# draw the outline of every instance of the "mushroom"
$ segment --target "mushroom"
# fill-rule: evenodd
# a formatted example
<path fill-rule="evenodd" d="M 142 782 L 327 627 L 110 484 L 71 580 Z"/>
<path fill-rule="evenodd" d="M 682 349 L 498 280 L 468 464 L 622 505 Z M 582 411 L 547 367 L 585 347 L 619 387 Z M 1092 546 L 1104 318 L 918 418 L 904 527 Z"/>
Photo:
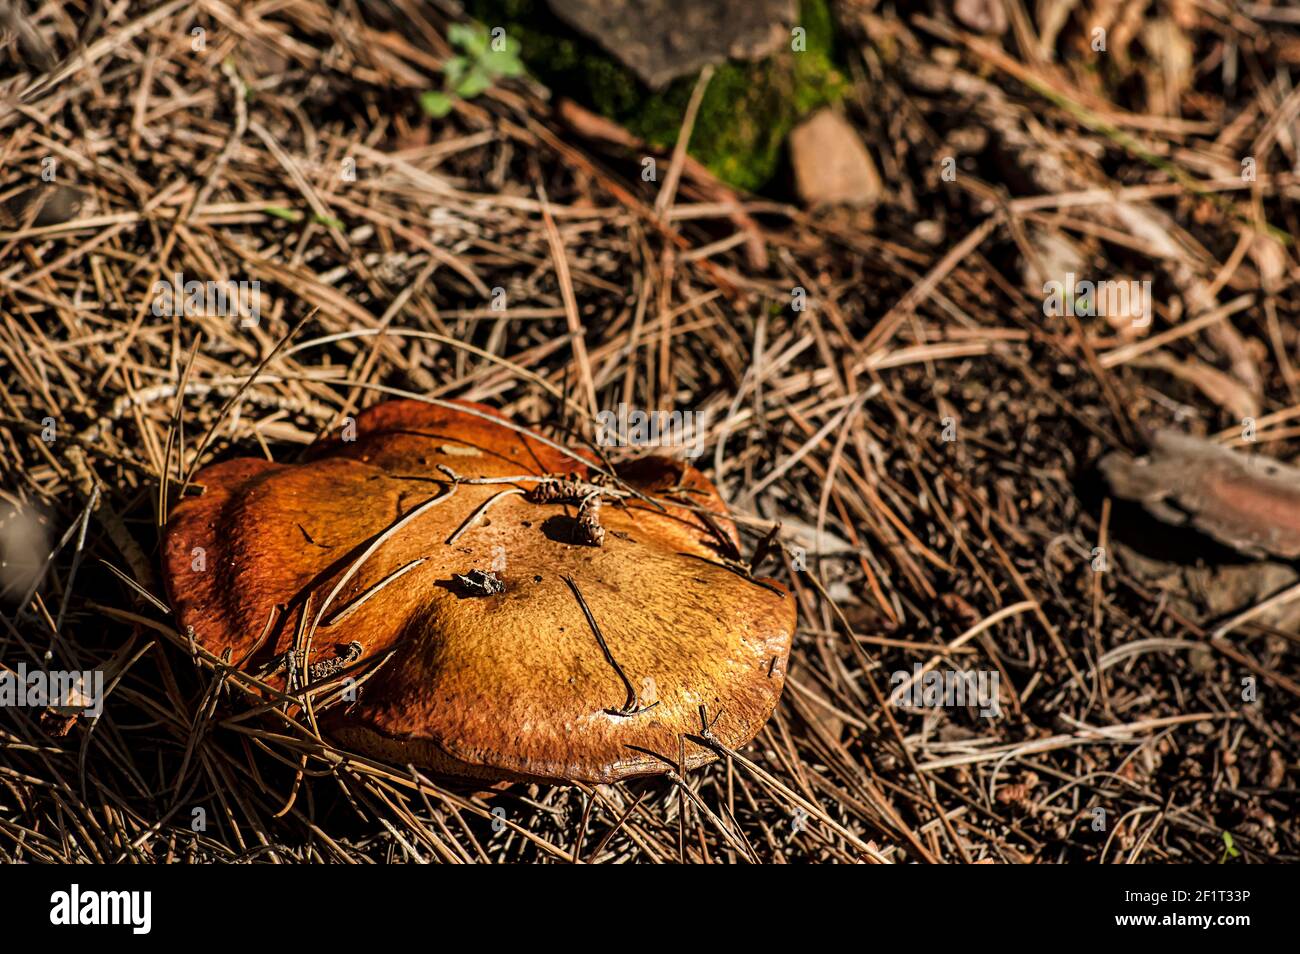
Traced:
<path fill-rule="evenodd" d="M 717 756 L 713 746 L 688 741 L 688 735 L 735 749 L 751 741 L 770 715 L 782 689 L 796 616 L 795 600 L 778 583 L 756 577 L 734 559 L 739 537 L 715 488 L 698 472 L 668 457 L 644 457 L 607 474 L 592 458 L 532 435 L 482 404 L 386 402 L 357 415 L 354 440 L 326 439 L 311 448 L 302 464 L 238 458 L 207 467 L 194 478 L 203 493 L 180 500 L 167 526 L 163 560 L 167 589 L 179 623 L 204 649 L 252 672 L 287 656 L 298 663 L 273 669 L 286 684 L 356 678 L 355 699 L 331 704 L 332 687 L 313 703 L 330 737 L 363 753 L 452 775 L 493 780 L 569 780 L 595 783 L 701 765 Z M 327 665 L 344 647 L 353 657 L 348 666 Z M 593 499 L 603 500 L 595 535 Z M 590 514 L 587 532 L 577 529 L 583 513 Z"/>

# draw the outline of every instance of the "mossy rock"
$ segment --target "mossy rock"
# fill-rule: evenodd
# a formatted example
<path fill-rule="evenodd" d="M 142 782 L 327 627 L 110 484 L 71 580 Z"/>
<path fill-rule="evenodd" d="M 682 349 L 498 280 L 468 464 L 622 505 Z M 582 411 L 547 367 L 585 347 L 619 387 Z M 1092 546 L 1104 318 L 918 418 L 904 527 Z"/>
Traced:
<path fill-rule="evenodd" d="M 834 64 L 834 23 L 826 0 L 802 0 L 798 24 L 806 31 L 804 51 L 794 52 L 788 43 L 766 59 L 751 63 L 728 61 L 717 66 L 703 100 L 691 138 L 690 153 L 723 181 L 752 192 L 769 183 L 780 162 L 782 145 L 791 129 L 808 113 L 841 97 L 846 83 Z M 531 73 L 557 93 L 575 100 L 614 120 L 659 150 L 673 147 L 697 78 L 682 77 L 660 90 L 652 90 L 593 41 L 570 29 L 551 12 L 544 0 L 468 0 L 468 12 L 489 27 L 502 26 L 521 46 L 521 55 Z"/>

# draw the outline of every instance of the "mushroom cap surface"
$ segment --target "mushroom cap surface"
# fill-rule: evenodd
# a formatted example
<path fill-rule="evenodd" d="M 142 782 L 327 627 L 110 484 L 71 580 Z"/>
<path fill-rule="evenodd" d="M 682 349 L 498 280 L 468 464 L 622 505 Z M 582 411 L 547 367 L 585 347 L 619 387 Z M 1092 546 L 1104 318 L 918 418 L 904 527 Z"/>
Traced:
<path fill-rule="evenodd" d="M 190 626 L 199 645 L 247 670 L 258 670 L 310 638 L 305 671 L 336 675 L 360 643 L 356 699 L 323 708 L 319 721 L 336 740 L 363 753 L 452 775 L 486 779 L 542 779 L 604 782 L 666 770 L 684 754 L 687 768 L 712 760 L 714 752 L 682 737 L 702 732 L 702 710 L 717 741 L 734 748 L 749 743 L 772 713 L 783 685 L 796 615 L 795 600 L 778 583 L 750 578 L 724 564 L 724 535 L 734 547 L 739 540 L 721 499 L 704 476 L 667 457 L 647 457 L 618 468 L 619 485 L 655 499 L 663 509 L 635 496 L 604 500 L 598 517 L 606 532 L 599 547 L 573 542 L 578 504 L 529 500 L 536 481 L 470 484 L 464 480 L 571 474 L 583 481 L 596 477 L 587 455 L 567 454 L 516 428 L 489 407 L 460 402 L 453 408 L 402 399 L 377 405 L 356 416 L 354 441 L 330 438 L 311 447 L 303 464 L 237 458 L 205 468 L 193 480 L 204 492 L 177 503 L 166 529 L 163 564 L 168 593 L 182 630 Z M 495 573 L 505 590 L 469 592 L 459 580 L 474 570 Z"/>

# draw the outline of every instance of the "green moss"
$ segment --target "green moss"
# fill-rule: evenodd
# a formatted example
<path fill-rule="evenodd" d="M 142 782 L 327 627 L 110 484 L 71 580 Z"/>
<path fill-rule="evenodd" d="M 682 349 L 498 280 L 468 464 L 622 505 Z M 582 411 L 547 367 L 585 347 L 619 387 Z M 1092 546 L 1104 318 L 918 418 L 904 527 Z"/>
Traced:
<path fill-rule="evenodd" d="M 782 144 L 793 126 L 809 112 L 842 96 L 845 84 L 834 63 L 834 29 L 827 0 L 802 0 L 799 25 L 806 30 L 806 50 L 795 53 L 788 44 L 765 60 L 755 63 L 727 62 L 717 67 L 706 91 L 691 139 L 690 153 L 723 180 L 746 190 L 758 190 L 770 180 L 780 161 Z M 611 118 L 658 149 L 668 149 L 675 143 L 696 77 L 683 77 L 659 91 L 652 91 L 590 39 L 577 34 L 551 14 L 544 0 L 469 0 L 469 13 L 490 27 L 503 26 L 521 45 L 521 55 L 531 72 L 558 93 L 577 100 Z"/>

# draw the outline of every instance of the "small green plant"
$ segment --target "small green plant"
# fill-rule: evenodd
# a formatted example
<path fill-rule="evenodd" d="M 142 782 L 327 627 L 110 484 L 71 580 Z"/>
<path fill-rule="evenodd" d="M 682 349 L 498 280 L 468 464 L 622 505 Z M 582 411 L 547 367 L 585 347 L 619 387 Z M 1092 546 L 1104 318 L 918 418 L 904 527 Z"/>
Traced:
<path fill-rule="evenodd" d="M 262 209 L 264 213 L 289 222 L 301 222 L 304 217 L 301 212 L 281 206 L 267 206 Z M 322 215 L 314 212 L 310 218 L 314 222 L 341 231 L 345 228 L 344 222 L 336 217 Z"/>
<path fill-rule="evenodd" d="M 1220 860 L 1220 864 L 1226 863 L 1229 857 L 1235 858 L 1240 856 L 1240 851 L 1236 848 L 1232 835 L 1226 831 L 1222 831 L 1222 838 L 1224 845 L 1224 852 Z"/>
<path fill-rule="evenodd" d="M 448 59 L 443 67 L 444 87 L 442 91 L 430 90 L 421 95 L 420 104 L 425 113 L 434 118 L 444 117 L 450 112 L 456 99 L 471 99 L 485 92 L 499 79 L 517 77 L 524 73 L 518 42 L 506 36 L 503 29 L 498 28 L 490 32 L 482 25 L 456 23 L 448 28 L 448 41 L 463 52 Z"/>

